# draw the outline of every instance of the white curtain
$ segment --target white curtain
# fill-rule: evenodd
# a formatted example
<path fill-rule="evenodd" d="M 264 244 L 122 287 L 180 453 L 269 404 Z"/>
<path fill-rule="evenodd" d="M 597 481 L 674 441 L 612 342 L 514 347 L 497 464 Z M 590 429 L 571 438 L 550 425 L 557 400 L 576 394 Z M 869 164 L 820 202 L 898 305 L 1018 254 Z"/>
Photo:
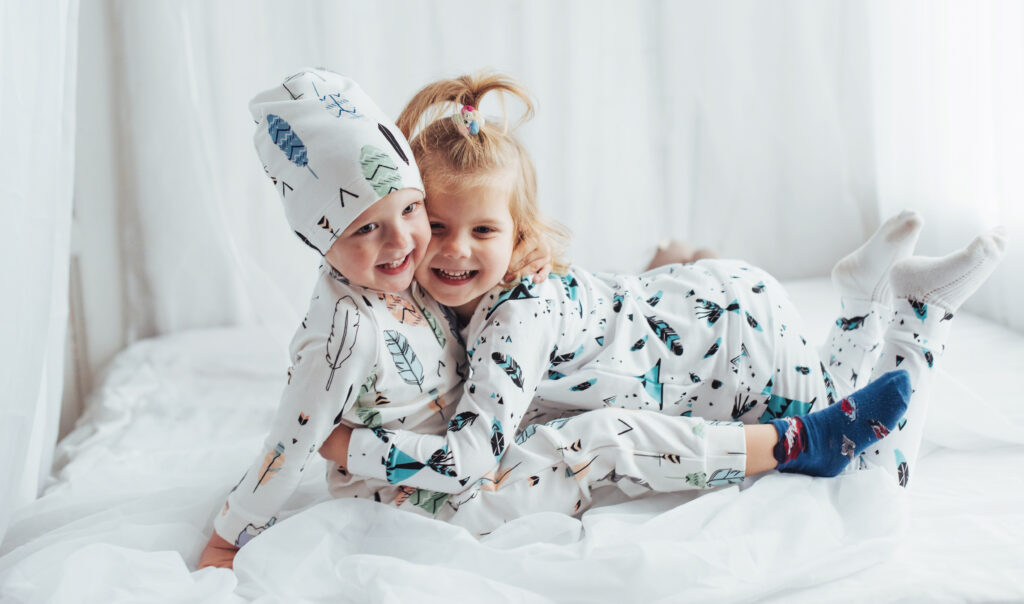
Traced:
<path fill-rule="evenodd" d="M 995 222 L 1005 222 L 1019 238 L 1024 232 L 1015 202 L 1021 195 L 1021 42 L 1024 32 L 1019 5 L 994 2 L 714 2 L 581 0 L 502 2 L 315 2 L 156 0 L 147 3 L 112 0 L 116 19 L 117 92 L 123 188 L 122 232 L 128 241 L 129 339 L 190 328 L 235 323 L 266 323 L 285 340 L 305 306 L 316 260 L 287 230 L 279 204 L 252 151 L 247 98 L 304 65 L 324 66 L 354 77 L 393 116 L 423 83 L 489 66 L 523 79 L 538 101 L 538 116 L 520 131 L 538 166 L 543 207 L 574 230 L 573 258 L 591 270 L 637 270 L 660 238 L 674 237 L 753 261 L 783 278 L 825 275 L 836 260 L 861 242 L 885 216 L 902 207 L 917 207 L 927 218 L 924 253 L 946 253 Z M 971 307 L 1023 328 L 1003 301 L 1022 288 L 1011 276 L 1024 267 L 1024 259 L 1015 251 Z"/>
<path fill-rule="evenodd" d="M 967 243 L 976 234 L 997 223 L 1006 226 L 1012 238 L 1003 264 L 965 308 L 1024 331 L 1024 315 L 1016 311 L 1016 303 L 1024 294 L 1024 187 L 1024 4 L 1017 2 L 917 2 L 878 3 L 870 6 L 870 71 L 874 85 L 871 103 L 873 110 L 872 146 L 875 158 L 874 187 L 883 215 L 910 206 L 924 213 L 927 222 L 918 248 L 924 253 L 938 256 Z"/>
<path fill-rule="evenodd" d="M 44 477 L 48 475 L 59 422 L 65 336 L 68 308 L 68 274 L 73 174 L 75 77 L 78 3 L 74 0 L 32 3 L 0 0 L 0 112 L 3 117 L 0 169 L 0 272 L 4 286 L 0 307 L 0 443 L 0 540 L 13 510 L 35 498 Z"/>
<path fill-rule="evenodd" d="M 538 166 L 543 207 L 575 231 L 573 258 L 594 270 L 638 270 L 658 240 L 671 236 L 714 247 L 723 254 L 750 258 L 784 277 L 825 273 L 836 255 L 854 246 L 877 219 L 869 198 L 857 195 L 849 167 L 870 163 L 866 148 L 855 143 L 864 126 L 862 69 L 845 69 L 844 24 L 849 12 L 842 3 L 760 5 L 659 2 L 482 2 L 468 10 L 463 2 L 176 2 L 114 2 L 118 25 L 118 115 L 122 116 L 122 167 L 129 196 L 122 230 L 129 241 L 128 273 L 131 338 L 223 323 L 280 322 L 282 338 L 303 310 L 315 261 L 285 227 L 279 204 L 252 151 L 247 98 L 304 65 L 322 65 L 353 76 L 394 116 L 417 89 L 433 79 L 490 67 L 515 75 L 529 85 L 539 104 L 537 117 L 520 131 Z M 822 224 L 844 225 L 820 237 Z M 838 86 L 857 94 L 838 95 Z"/>

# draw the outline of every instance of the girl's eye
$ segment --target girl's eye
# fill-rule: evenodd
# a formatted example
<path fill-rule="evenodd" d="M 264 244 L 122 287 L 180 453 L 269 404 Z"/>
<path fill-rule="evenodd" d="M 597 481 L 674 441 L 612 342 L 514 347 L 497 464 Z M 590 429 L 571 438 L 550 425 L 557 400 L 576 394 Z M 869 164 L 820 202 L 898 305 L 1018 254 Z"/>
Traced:
<path fill-rule="evenodd" d="M 431 230 L 438 230 L 443 228 L 443 224 L 436 222 L 430 222 L 429 225 Z"/>
<path fill-rule="evenodd" d="M 355 234 L 366 234 L 371 232 L 377 228 L 377 224 L 371 223 L 360 227 L 356 232 L 355 230 Z"/>
<path fill-rule="evenodd" d="M 492 233 L 497 230 L 493 228 L 488 226 L 478 226 L 473 229 L 475 233 L 482 234 L 488 234 Z"/>

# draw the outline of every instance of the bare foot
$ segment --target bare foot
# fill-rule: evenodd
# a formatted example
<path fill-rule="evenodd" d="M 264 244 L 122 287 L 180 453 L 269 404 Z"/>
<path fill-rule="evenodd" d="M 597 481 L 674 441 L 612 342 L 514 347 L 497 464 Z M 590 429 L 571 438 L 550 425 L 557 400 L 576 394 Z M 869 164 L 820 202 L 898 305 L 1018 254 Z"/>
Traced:
<path fill-rule="evenodd" d="M 670 264 L 679 263 L 685 264 L 695 262 L 702 259 L 718 257 L 713 251 L 707 248 L 701 248 L 694 250 L 684 243 L 677 240 L 670 240 L 666 239 L 659 243 L 657 247 L 654 255 L 645 270 L 649 270 Z"/>

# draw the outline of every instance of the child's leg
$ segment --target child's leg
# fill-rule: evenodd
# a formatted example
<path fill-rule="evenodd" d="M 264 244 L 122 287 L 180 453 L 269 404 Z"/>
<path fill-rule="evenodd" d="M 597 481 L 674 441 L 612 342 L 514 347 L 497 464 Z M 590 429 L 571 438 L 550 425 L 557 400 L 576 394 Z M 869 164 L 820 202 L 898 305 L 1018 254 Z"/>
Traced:
<path fill-rule="evenodd" d="M 779 471 L 800 473 L 816 476 L 835 476 L 842 472 L 856 456 L 885 437 L 905 414 L 910 396 L 910 381 L 905 371 L 891 371 L 833 405 L 803 416 L 776 419 L 769 422 L 777 431 L 779 439 L 774 451 Z"/>
<path fill-rule="evenodd" d="M 892 294 L 889 284 L 889 271 L 893 264 L 911 255 L 923 223 L 916 212 L 904 211 L 883 223 L 870 239 L 859 248 L 838 262 L 832 272 L 832 279 L 842 304 L 842 314 L 833 325 L 821 351 L 821 358 L 840 396 L 845 396 L 858 387 L 866 384 L 873 366 L 881 353 L 883 336 L 892 316 Z"/>
<path fill-rule="evenodd" d="M 927 389 L 934 364 L 943 351 L 953 314 L 961 305 L 987 278 L 998 263 L 1005 245 L 1002 232 L 997 230 L 975 239 L 967 248 L 941 258 L 914 257 L 897 263 L 891 270 L 891 281 L 895 299 L 893 320 L 885 334 L 883 350 L 874 370 L 873 376 L 898 368 L 908 372 L 913 390 L 913 400 L 904 419 L 892 435 L 867 451 L 864 458 L 869 464 L 881 465 L 899 479 L 901 485 L 906 486 L 920 446 L 927 408 Z"/>
<path fill-rule="evenodd" d="M 570 418 L 528 427 L 507 451 L 498 470 L 483 479 L 473 491 L 451 497 L 441 517 L 481 535 L 519 516 L 546 511 L 575 515 L 590 507 L 592 488 L 613 484 L 632 498 L 654 491 L 665 492 L 710 488 L 742 482 L 743 478 L 779 467 L 780 471 L 834 477 L 858 454 L 881 438 L 880 431 L 892 430 L 906 409 L 910 386 L 904 371 L 889 373 L 837 405 L 797 418 L 775 420 L 766 425 L 745 425 L 613 408 L 592 411 Z"/>
<path fill-rule="evenodd" d="M 604 408 L 540 425 L 529 425 L 507 450 L 498 469 L 481 480 L 474 491 L 451 497 L 449 513 L 438 516 L 480 534 L 522 515 L 547 511 L 575 515 L 590 508 L 592 488 L 613 485 L 632 498 L 654 491 L 665 492 L 708 488 L 741 482 L 747 470 L 747 439 L 744 425 L 732 422 L 722 423 L 693 418 L 668 416 L 653 412 L 613 408 Z M 770 448 L 761 446 L 758 450 L 757 471 L 763 471 L 774 466 Z"/>

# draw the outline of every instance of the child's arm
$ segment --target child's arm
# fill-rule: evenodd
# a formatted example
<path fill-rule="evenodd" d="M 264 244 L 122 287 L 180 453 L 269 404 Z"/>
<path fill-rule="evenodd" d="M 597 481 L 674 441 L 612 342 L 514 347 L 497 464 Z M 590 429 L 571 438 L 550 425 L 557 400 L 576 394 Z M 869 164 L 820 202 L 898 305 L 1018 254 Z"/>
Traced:
<path fill-rule="evenodd" d="M 358 308 L 351 296 L 339 297 L 327 288 L 319 288 L 308 315 L 292 342 L 291 353 L 293 362 L 274 422 L 262 448 L 248 470 L 229 495 L 214 523 L 215 532 L 230 544 L 240 547 L 277 521 L 276 514 L 298 486 L 307 464 L 340 420 L 343 411 L 354 404 L 361 385 L 372 371 L 377 354 L 373 320 Z"/>
<path fill-rule="evenodd" d="M 483 478 L 494 469 L 514 435 L 549 364 L 549 357 L 560 331 L 558 314 L 549 311 L 544 299 L 531 297 L 507 299 L 493 306 L 494 312 L 486 322 L 473 333 L 472 347 L 467 350 L 470 360 L 470 375 L 464 384 L 462 397 L 444 435 L 420 434 L 403 430 L 389 430 L 382 434 L 363 428 L 353 429 L 345 460 L 333 459 L 353 474 L 386 480 L 390 483 L 450 493 L 462 492 L 473 481 Z"/>

